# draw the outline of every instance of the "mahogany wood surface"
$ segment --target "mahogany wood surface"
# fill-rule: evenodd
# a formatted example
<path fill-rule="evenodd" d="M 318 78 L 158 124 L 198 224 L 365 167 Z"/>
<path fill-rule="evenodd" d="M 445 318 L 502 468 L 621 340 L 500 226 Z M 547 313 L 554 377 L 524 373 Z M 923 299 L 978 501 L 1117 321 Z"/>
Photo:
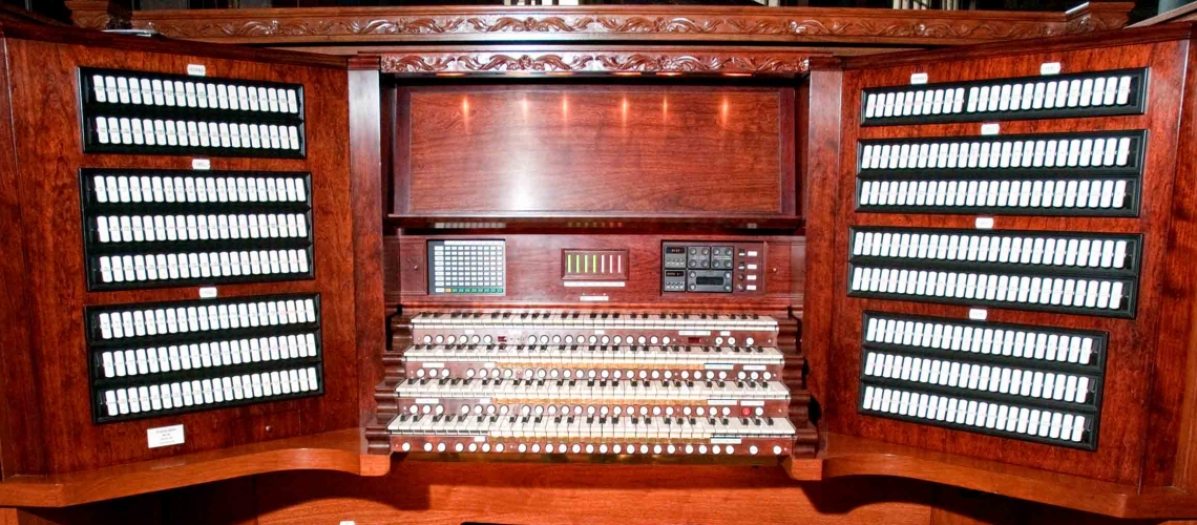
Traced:
<path fill-rule="evenodd" d="M 36 403 L 41 385 L 25 382 L 34 375 L 37 365 L 34 353 L 20 350 L 33 347 L 36 318 L 30 316 L 27 307 L 32 302 L 35 291 L 21 276 L 30 265 L 26 255 L 21 218 L 20 182 L 18 175 L 19 160 L 14 149 L 6 147 L 0 155 L 0 254 L 0 276 L 6 281 L 6 292 L 0 295 L 0 322 L 4 328 L 0 332 L 0 391 L 5 393 L 5 403 L 0 404 L 0 474 L 6 476 L 25 470 L 43 470 L 45 458 L 39 455 L 22 454 L 19 447 L 5 446 L 10 443 L 34 443 L 41 439 L 42 431 L 41 407 Z M 19 131 L 14 129 L 11 118 L 0 118 L 0 144 L 13 144 Z M 0 115 L 12 115 L 12 109 L 9 89 L 0 89 Z M 0 85 L 9 86 L 8 67 L 0 68 Z M 7 63 L 7 47 L 0 47 L 0 56 Z"/>
<path fill-rule="evenodd" d="M 1135 484 L 1121 484 L 1050 472 L 1035 466 L 1019 466 L 982 458 L 971 458 L 960 454 L 931 451 L 922 446 L 907 446 L 833 433 L 824 434 L 824 448 L 820 455 L 823 462 L 822 475 L 824 479 L 851 478 L 862 476 L 893 476 L 931 482 L 1091 513 L 1120 518 L 1143 519 L 1197 518 L 1197 494 L 1170 487 L 1140 488 Z"/>
<path fill-rule="evenodd" d="M 801 125 L 797 134 L 805 138 L 801 143 L 804 150 L 801 156 L 801 212 L 806 224 L 806 249 L 803 285 L 803 331 L 802 350 L 810 365 L 809 387 L 817 402 L 823 402 L 831 385 L 827 384 L 832 363 L 828 342 L 832 329 L 832 297 L 834 292 L 830 286 L 834 273 L 834 242 L 835 220 L 840 203 L 837 181 L 839 170 L 842 72 L 833 60 L 824 59 L 814 63 L 806 85 L 799 93 Z"/>
<path fill-rule="evenodd" d="M 39 476 L 18 475 L 0 482 L 0 506 L 35 507 L 64 507 L 173 489 L 181 487 L 278 471 L 313 470 L 331 470 L 369 477 L 384 475 L 390 467 L 389 460 L 365 454 L 365 442 L 360 429 L 352 428 L 305 436 L 241 445 L 215 450 L 62 474 Z"/>
<path fill-rule="evenodd" d="M 797 484 L 776 467 L 584 465 L 407 462 L 396 463 L 387 477 L 372 479 L 304 474 L 261 477 L 257 484 L 261 525 L 275 525 L 352 520 L 361 525 L 390 523 L 455 524 L 466 522 L 537 524 L 572 523 L 603 524 L 695 523 L 712 524 L 831 524 L 882 523 L 898 525 L 928 523 L 928 510 L 924 502 L 932 489 L 919 483 L 900 485 L 883 481 Z"/>
<path fill-rule="evenodd" d="M 369 422 L 373 409 L 372 388 L 382 377 L 377 358 L 385 348 L 385 314 L 383 300 L 383 249 L 381 236 L 384 198 L 382 190 L 383 171 L 380 128 L 382 116 L 380 109 L 381 94 L 376 62 L 358 65 L 349 74 L 350 182 L 353 234 L 354 307 L 357 316 L 355 338 L 357 355 L 358 395 L 360 405 L 359 422 Z"/>
<path fill-rule="evenodd" d="M 1159 438 L 1149 442 L 1145 465 L 1148 475 L 1145 483 L 1156 485 L 1173 485 L 1189 491 L 1197 491 L 1197 390 L 1197 370 L 1193 365 L 1197 360 L 1197 311 L 1197 282 L 1193 270 L 1193 262 L 1197 256 L 1197 163 L 1190 154 L 1197 146 L 1197 99 L 1191 92 L 1197 85 L 1197 72 L 1190 66 L 1185 75 L 1180 128 L 1175 183 L 1165 247 L 1167 255 L 1161 280 L 1160 309 L 1167 314 L 1161 316 L 1156 335 L 1155 375 L 1151 403 L 1151 433 Z M 1187 53 L 1189 64 L 1197 63 L 1197 49 L 1190 43 Z"/>
<path fill-rule="evenodd" d="M 4 475 L 58 473 L 357 426 L 358 403 L 352 220 L 348 171 L 347 80 L 343 69 L 177 54 L 173 43 L 161 52 L 134 52 L 130 36 L 106 48 L 112 37 L 103 35 L 78 41 L 72 33 L 51 42 L 7 39 L 11 75 L 22 80 L 12 83 L 13 125 L 20 133 L 16 141 L 21 220 L 18 230 L 28 262 L 19 268 L 7 268 L 6 282 L 27 282 L 29 293 L 23 307 L 30 320 L 31 342 L 2 348 L 14 374 L 3 386 L 5 397 L 28 411 L 13 418 L 37 417 L 41 426 L 34 435 L 20 436 L 2 443 L 7 458 L 17 458 Z M 210 76 L 268 80 L 285 79 L 305 85 L 307 122 L 320 124 L 307 126 L 307 158 L 276 160 L 211 157 L 211 169 L 308 171 L 312 172 L 316 278 L 312 280 L 219 286 L 220 297 L 297 292 L 322 293 L 324 376 L 326 380 L 323 396 L 101 425 L 92 424 L 83 316 L 84 306 L 199 298 L 196 286 L 89 294 L 84 280 L 78 168 L 191 168 L 190 157 L 83 154 L 75 89 L 77 65 L 181 73 L 192 63 L 205 65 Z M 179 446 L 146 449 L 146 428 L 183 423 L 187 442 Z M 13 428 L 20 433 L 25 426 L 18 420 Z M 150 50 L 158 47 L 153 42 L 143 41 Z"/>
<path fill-rule="evenodd" d="M 132 13 L 131 27 L 153 29 L 169 37 L 217 42 L 265 44 L 307 44 L 401 42 L 630 41 L 639 42 L 702 41 L 899 44 L 929 46 L 1064 35 L 1123 27 L 1133 4 L 1126 2 L 1093 2 L 1065 12 L 953 11 L 929 10 L 916 14 L 887 9 L 785 7 L 781 8 L 680 5 L 595 6 L 493 6 L 361 7 L 270 9 L 205 9 L 200 17 L 188 10 L 142 10 Z M 76 12 L 76 23 L 93 23 L 86 12 Z M 94 23 L 109 23 L 111 17 L 98 12 Z"/>
<path fill-rule="evenodd" d="M 1089 48 L 1068 45 L 1063 51 L 1047 45 L 1035 52 L 992 49 L 992 57 L 969 50 L 960 61 L 928 53 L 939 60 L 905 61 L 890 67 L 875 63 L 845 72 L 843 139 L 835 250 L 835 279 L 830 282 L 811 282 L 809 288 L 813 297 L 820 297 L 818 288 L 829 284 L 835 298 L 829 382 L 834 385 L 824 402 L 829 430 L 950 453 L 978 457 L 1130 485 L 1160 469 L 1169 468 L 1164 462 L 1141 463 L 1151 440 L 1168 450 L 1170 437 L 1159 433 L 1160 425 L 1149 426 L 1149 411 L 1144 410 L 1158 384 L 1152 368 L 1174 366 L 1175 359 L 1159 360 L 1153 336 L 1163 311 L 1160 300 L 1176 151 L 1176 127 L 1179 117 L 1180 84 L 1170 80 L 1182 78 L 1186 56 L 1184 42 L 1160 41 L 1111 47 L 1104 41 L 1094 41 Z M 1150 140 L 1145 166 L 1142 206 L 1139 218 L 996 217 L 994 229 L 1115 232 L 1144 232 L 1145 238 L 1137 314 L 1134 320 L 1059 314 L 1030 313 L 991 307 L 989 321 L 1103 330 L 1110 333 L 1098 449 L 1091 452 L 1011 440 L 857 414 L 862 310 L 967 319 L 967 307 L 846 297 L 848 228 L 855 225 L 948 228 L 973 228 L 974 216 L 958 215 L 852 213 L 858 139 L 941 136 L 978 136 L 980 123 L 859 127 L 860 88 L 909 84 L 911 73 L 926 72 L 931 82 L 1037 75 L 1043 62 L 1060 62 L 1064 72 L 1151 66 L 1148 113 L 1138 116 L 1001 122 L 1001 134 L 1134 129 L 1149 129 Z M 1175 381 L 1161 387 L 1176 388 Z"/>
<path fill-rule="evenodd" d="M 396 155 L 396 162 L 408 164 L 396 171 L 408 175 L 395 181 L 408 201 L 399 203 L 399 213 L 417 215 L 487 214 L 550 215 L 555 213 L 701 216 L 794 215 L 793 182 L 793 100 L 793 90 L 776 88 L 597 86 L 516 86 L 411 88 L 403 98 L 409 105 L 409 129 L 396 137 L 410 136 L 409 156 Z"/>

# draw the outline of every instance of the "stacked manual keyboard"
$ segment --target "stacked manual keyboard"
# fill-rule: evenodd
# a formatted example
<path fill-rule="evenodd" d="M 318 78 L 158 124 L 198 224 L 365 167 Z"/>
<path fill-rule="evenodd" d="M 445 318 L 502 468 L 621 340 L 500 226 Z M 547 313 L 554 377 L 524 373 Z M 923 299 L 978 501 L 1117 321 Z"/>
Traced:
<path fill-rule="evenodd" d="M 772 318 L 748 314 L 671 314 L 532 312 L 425 312 L 411 318 L 412 345 L 404 351 L 403 366 L 405 378 L 396 388 L 398 414 L 388 425 L 393 451 L 436 455 L 455 454 L 652 456 L 789 456 L 795 439 L 795 427 L 788 418 L 790 393 L 781 379 L 785 358 L 777 347 L 778 323 Z"/>

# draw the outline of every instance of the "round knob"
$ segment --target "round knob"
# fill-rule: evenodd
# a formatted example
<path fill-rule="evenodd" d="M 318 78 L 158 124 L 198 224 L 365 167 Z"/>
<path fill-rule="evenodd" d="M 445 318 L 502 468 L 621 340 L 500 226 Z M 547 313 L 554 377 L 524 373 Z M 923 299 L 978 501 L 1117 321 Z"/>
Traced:
<path fill-rule="evenodd" d="M 432 339 L 433 338 L 429 335 L 424 335 L 422 339 L 423 343 L 427 344 L 431 343 Z"/>
<path fill-rule="evenodd" d="M 403 442 L 401 446 L 401 450 L 404 452 L 409 452 L 411 448 L 411 444 L 408 442 Z"/>
<path fill-rule="evenodd" d="M 759 450 L 757 446 L 753 445 L 749 447 L 749 453 L 753 455 L 757 454 Z"/>
<path fill-rule="evenodd" d="M 699 445 L 698 450 L 700 454 L 706 454 L 707 452 L 707 447 L 704 443 L 703 445 Z"/>
<path fill-rule="evenodd" d="M 539 453 L 541 448 L 539 444 L 533 444 L 530 450 L 534 453 Z"/>
<path fill-rule="evenodd" d="M 455 344 L 456 340 L 456 336 L 451 335 L 449 336 L 448 336 L 446 340 L 448 344 Z"/>
<path fill-rule="evenodd" d="M 472 453 L 477 451 L 479 446 L 475 443 L 470 443 L 468 446 L 468 451 Z"/>
<path fill-rule="evenodd" d="M 445 339 L 444 338 L 442 335 L 439 335 L 435 336 L 435 342 L 438 344 L 443 343 Z"/>
<path fill-rule="evenodd" d="M 499 443 L 495 445 L 494 449 L 497 453 L 501 453 L 504 451 L 505 447 L 503 443 Z"/>
<path fill-rule="evenodd" d="M 619 444 L 614 444 L 612 448 L 612 452 L 615 454 L 621 454 L 622 452 L 622 446 Z"/>
<path fill-rule="evenodd" d="M 608 446 L 605 444 L 601 444 L 599 447 L 599 452 L 602 454 L 607 454 L 608 452 Z"/>
<path fill-rule="evenodd" d="M 454 450 L 459 453 L 463 451 L 464 450 L 464 446 L 462 443 L 458 443 L 454 445 Z"/>
<path fill-rule="evenodd" d="M 782 447 L 779 445 L 775 445 L 772 450 L 774 455 L 781 455 L 783 450 L 782 451 Z"/>
<path fill-rule="evenodd" d="M 721 448 L 717 445 L 715 445 L 711 447 L 711 451 L 713 455 L 719 455 L 721 452 Z"/>
<path fill-rule="evenodd" d="M 684 449 L 686 454 L 692 454 L 694 453 L 694 449 L 693 445 L 689 444 L 687 444 Z"/>
<path fill-rule="evenodd" d="M 585 448 L 586 452 L 586 453 L 591 454 L 595 451 L 593 444 L 587 444 Z"/>
<path fill-rule="evenodd" d="M 423 450 L 426 452 L 431 452 L 434 446 L 430 443 L 426 442 L 423 446 Z"/>
<path fill-rule="evenodd" d="M 444 452 L 446 449 L 446 444 L 442 442 L 437 444 L 437 449 L 436 447 L 437 452 Z"/>
<path fill-rule="evenodd" d="M 652 448 L 654 454 L 659 454 L 663 451 L 661 445 L 658 444 L 653 446 L 653 450 Z"/>
<path fill-rule="evenodd" d="M 576 454 L 580 452 L 581 448 L 580 445 L 575 443 L 570 448 L 571 452 Z"/>
<path fill-rule="evenodd" d="M 475 374 L 475 371 L 471 368 L 467 369 L 465 374 L 467 378 L 473 378 Z"/>
<path fill-rule="evenodd" d="M 491 448 L 490 444 L 488 443 L 483 443 L 481 447 L 482 452 L 486 453 L 490 452 Z"/>
<path fill-rule="evenodd" d="M 749 346 L 753 346 L 755 342 L 754 338 L 748 336 L 745 340 L 745 345 Z"/>
<path fill-rule="evenodd" d="M 672 454 L 676 453 L 677 449 L 676 448 L 673 444 L 669 444 L 667 447 L 667 453 Z"/>
<path fill-rule="evenodd" d="M 641 444 L 639 448 L 639 452 L 642 454 L 647 454 L 648 452 L 648 446 L 645 444 Z"/>
<path fill-rule="evenodd" d="M 728 445 L 725 447 L 725 451 L 728 455 L 732 455 L 734 452 L 734 448 L 732 445 Z"/>
<path fill-rule="evenodd" d="M 522 443 L 518 445 L 518 452 L 523 453 L 527 452 L 527 445 Z"/>

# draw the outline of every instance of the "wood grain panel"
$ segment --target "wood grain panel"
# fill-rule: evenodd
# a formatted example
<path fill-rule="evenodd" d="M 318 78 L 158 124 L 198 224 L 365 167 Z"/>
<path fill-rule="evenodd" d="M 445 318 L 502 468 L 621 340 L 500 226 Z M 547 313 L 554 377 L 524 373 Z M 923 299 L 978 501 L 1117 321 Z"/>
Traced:
<path fill-rule="evenodd" d="M 383 263 L 382 224 L 383 210 L 381 140 L 382 115 L 380 106 L 381 94 L 376 64 L 366 63 L 356 65 L 349 75 L 349 108 L 351 169 L 350 175 L 352 202 L 354 305 L 357 316 L 355 338 L 357 354 L 358 396 L 360 403 L 359 420 L 363 425 L 370 420 L 373 409 L 373 386 L 382 379 L 378 358 L 385 348 L 385 317 L 383 301 Z"/>
<path fill-rule="evenodd" d="M 346 476 L 305 474 L 260 477 L 258 484 L 260 525 L 331 523 L 352 519 L 359 525 L 392 523 L 455 524 L 467 522 L 536 524 L 577 523 L 600 525 L 663 523 L 743 524 L 928 524 L 931 486 L 919 483 L 870 480 L 800 484 L 789 479 L 781 469 L 770 467 L 572 465 L 406 462 L 396 463 L 388 477 L 365 481 Z"/>
<path fill-rule="evenodd" d="M 0 391 L 4 392 L 7 402 L 0 404 L 0 475 L 8 476 L 18 472 L 43 469 L 44 458 L 38 455 L 23 453 L 24 447 L 10 445 L 36 443 L 42 432 L 41 408 L 37 403 L 40 386 L 35 382 L 24 383 L 25 378 L 32 378 L 37 367 L 35 354 L 26 350 L 34 346 L 33 332 L 36 328 L 36 316 L 29 316 L 28 305 L 32 303 L 34 291 L 25 279 L 26 269 L 30 267 L 25 250 L 20 205 L 20 184 L 16 151 L 6 146 L 0 156 L 0 254 L 0 277 L 6 285 L 4 294 L 0 294 L 0 362 Z M 0 90 L 0 144 L 7 146 L 14 143 L 17 133 L 10 118 L 12 109 L 9 89 Z M 0 68 L 0 86 L 8 86 L 10 79 L 6 68 Z M 7 46 L 0 46 L 0 57 L 7 63 Z"/>
<path fill-rule="evenodd" d="M 6 451 L 29 460 L 29 466 L 11 474 L 57 473 L 356 426 L 358 400 L 353 276 L 352 211 L 348 173 L 347 75 L 343 67 L 310 67 L 135 50 L 137 44 L 153 49 L 153 41 L 132 38 L 114 40 L 113 47 L 8 40 L 13 87 L 14 126 L 26 131 L 17 139 L 23 239 L 29 260 L 53 262 L 27 265 L 21 275 L 35 292 L 25 307 L 36 324 L 32 344 L 5 350 L 24 352 L 38 366 L 30 376 L 7 376 L 7 399 L 27 399 L 30 413 L 42 412 L 42 428 L 36 439 L 12 440 L 4 444 Z M 190 169 L 190 157 L 82 154 L 75 88 L 76 66 L 87 66 L 181 73 L 192 63 L 205 65 L 210 76 L 265 80 L 285 79 L 305 84 L 307 121 L 308 148 L 308 159 L 283 160 L 211 158 L 211 169 L 312 171 L 313 181 L 313 214 L 316 280 L 220 286 L 220 297 L 265 293 L 320 292 L 323 304 L 325 388 L 324 396 L 113 424 L 92 425 L 87 358 L 82 322 L 84 305 L 92 305 L 199 298 L 195 287 L 97 293 L 85 292 L 77 169 L 81 167 Z M 146 449 L 146 428 L 180 423 L 186 427 L 186 443 L 180 446 Z"/>
<path fill-rule="evenodd" d="M 1152 339 L 1163 311 L 1159 301 L 1175 161 L 1176 125 L 1178 121 L 1179 84 L 1170 79 L 1183 78 L 1185 55 L 1182 43 L 1170 41 L 1108 48 L 1094 42 L 1090 48 L 1059 50 L 1043 44 L 1039 52 L 1006 53 L 996 49 L 989 56 L 966 53 L 968 60 L 912 62 L 892 67 L 863 67 L 845 72 L 843 105 L 844 131 L 839 187 L 841 210 L 837 218 L 834 263 L 835 328 L 829 377 L 833 387 L 826 405 L 830 430 L 950 453 L 979 457 L 1121 483 L 1137 483 L 1143 471 L 1140 462 L 1150 438 L 1147 424 L 1155 355 Z M 1060 62 L 1064 73 L 1151 66 L 1150 108 L 1146 115 L 1133 116 L 1001 122 L 1001 134 L 1066 132 L 1103 129 L 1147 129 L 1151 138 L 1147 152 L 1141 213 L 1139 218 L 1103 219 L 1076 217 L 995 217 L 995 229 L 1118 232 L 1144 232 L 1145 238 L 1137 317 L 1132 320 L 990 309 L 989 321 L 1103 330 L 1111 333 L 1097 451 L 1087 452 L 908 423 L 857 414 L 861 312 L 867 310 L 940 316 L 957 319 L 967 319 L 967 307 L 846 297 L 848 228 L 858 225 L 882 225 L 925 228 L 955 227 L 972 229 L 975 217 L 922 214 L 852 213 L 858 139 L 927 136 L 978 136 L 981 124 L 970 123 L 859 128 L 860 88 L 909 84 L 911 73 L 928 73 L 930 83 L 1037 75 L 1043 62 Z M 1158 366 L 1172 366 L 1169 359 Z"/>
<path fill-rule="evenodd" d="M 408 174 L 407 201 L 400 203 L 399 213 L 419 215 L 514 213 L 542 215 L 556 213 L 667 215 L 793 215 L 793 90 L 778 88 L 548 85 L 441 88 L 412 88 L 408 97 L 401 97 L 409 106 L 409 130 L 395 135 L 410 134 L 410 158 L 396 157 L 409 165 L 395 171 Z"/>
<path fill-rule="evenodd" d="M 839 171 L 842 72 L 837 64 L 829 60 L 813 63 L 807 86 L 802 89 L 800 118 L 806 123 L 799 129 L 805 140 L 801 166 L 801 215 L 805 218 L 806 250 L 804 277 L 802 284 L 804 293 L 802 350 L 808 361 L 810 369 L 808 383 L 812 394 L 818 402 L 824 402 L 829 384 L 832 359 L 828 344 L 834 324 L 832 298 L 840 290 L 831 288 L 834 272 L 835 228 L 837 211 L 842 205 L 837 179 Z"/>

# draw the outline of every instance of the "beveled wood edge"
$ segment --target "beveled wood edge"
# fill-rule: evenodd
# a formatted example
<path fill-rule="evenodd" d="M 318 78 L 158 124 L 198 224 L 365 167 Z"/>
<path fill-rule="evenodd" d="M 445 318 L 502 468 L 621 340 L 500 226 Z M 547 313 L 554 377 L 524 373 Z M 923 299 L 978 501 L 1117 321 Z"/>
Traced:
<path fill-rule="evenodd" d="M 1197 23 L 1186 22 L 1150 27 L 1140 27 L 1099 31 L 1089 34 L 1077 34 L 1065 37 L 1024 39 L 1014 42 L 995 42 L 978 44 L 965 49 L 950 48 L 911 52 L 885 53 L 842 58 L 843 67 L 847 70 L 864 68 L 922 64 L 928 61 L 959 60 L 1050 51 L 1059 52 L 1084 48 L 1109 47 L 1192 39 Z"/>
<path fill-rule="evenodd" d="M 149 52 L 168 53 L 217 58 L 248 60 L 261 62 L 347 69 L 348 59 L 344 56 L 294 52 L 285 50 L 252 48 L 244 46 L 197 46 L 190 42 L 157 37 L 145 37 L 107 33 L 89 28 L 65 26 L 55 26 L 0 19 L 0 37 L 27 40 Z"/>
<path fill-rule="evenodd" d="M 187 9 L 134 11 L 129 22 L 133 28 L 152 29 L 173 38 L 254 44 L 443 41 L 493 42 L 634 40 L 641 41 L 865 42 L 895 44 L 944 45 L 1074 34 L 1124 27 L 1133 4 L 1122 1 L 1085 4 L 1067 12 L 952 11 L 923 11 L 916 18 L 906 11 L 865 8 L 782 8 L 695 6 L 439 6 L 253 9 L 207 9 L 200 15 Z M 77 24 L 113 24 L 109 17 L 81 13 L 74 16 Z"/>
<path fill-rule="evenodd" d="M 1128 27 L 1132 28 L 1145 27 L 1175 22 L 1180 22 L 1192 20 L 1197 16 L 1197 4 L 1193 3 L 1189 3 L 1130 25 Z"/>
<path fill-rule="evenodd" d="M 884 476 L 914 479 L 1118 518 L 1135 519 L 1181 519 L 1197 517 L 1197 495 L 1174 487 L 1145 487 L 1140 491 L 1136 486 L 1105 482 L 1074 476 L 1049 472 L 991 461 L 929 451 L 838 434 L 826 434 L 824 450 L 819 454 L 823 464 L 818 480 L 857 476 Z M 811 477 L 807 467 L 789 469 L 792 478 L 802 481 Z"/>
<path fill-rule="evenodd" d="M 350 428 L 313 435 L 259 443 L 220 450 L 51 476 L 15 476 L 0 482 L 0 506 L 23 507 L 64 507 L 273 472 L 304 470 L 338 471 L 361 476 L 383 476 L 390 470 L 390 457 L 365 454 L 365 441 L 360 428 Z"/>

